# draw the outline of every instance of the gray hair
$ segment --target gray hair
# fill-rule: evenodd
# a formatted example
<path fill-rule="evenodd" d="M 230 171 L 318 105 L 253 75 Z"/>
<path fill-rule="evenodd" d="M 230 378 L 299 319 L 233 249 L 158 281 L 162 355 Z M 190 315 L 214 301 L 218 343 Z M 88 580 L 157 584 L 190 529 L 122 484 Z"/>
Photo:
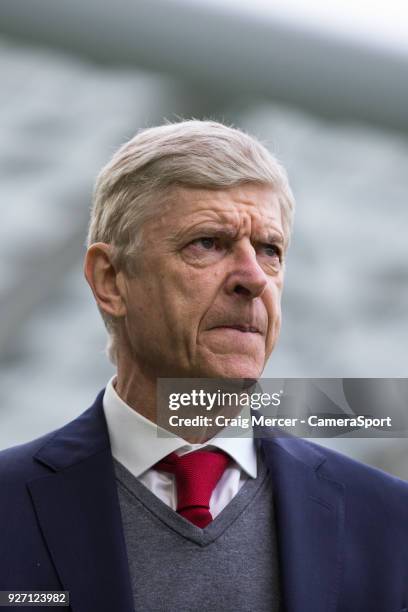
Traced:
<path fill-rule="evenodd" d="M 275 189 L 280 203 L 286 249 L 288 245 L 292 227 L 295 203 L 285 170 L 279 162 L 259 141 L 240 130 L 212 121 L 189 120 L 142 130 L 120 147 L 96 179 L 87 243 L 103 242 L 111 245 L 115 267 L 124 271 L 129 275 L 134 274 L 136 262 L 135 255 L 142 245 L 142 225 L 157 213 L 173 186 L 193 187 L 211 189 L 226 189 L 246 183 L 269 185 Z M 116 362 L 115 320 L 101 312 L 109 334 L 107 353 L 112 362 Z"/>

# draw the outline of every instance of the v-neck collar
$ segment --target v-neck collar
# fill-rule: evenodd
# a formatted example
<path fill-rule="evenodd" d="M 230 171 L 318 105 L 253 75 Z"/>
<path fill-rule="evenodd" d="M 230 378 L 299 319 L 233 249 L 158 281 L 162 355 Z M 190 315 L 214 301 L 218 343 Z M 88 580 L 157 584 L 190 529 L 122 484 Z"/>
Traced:
<path fill-rule="evenodd" d="M 147 512 L 151 513 L 163 523 L 182 537 L 187 539 L 202 547 L 206 546 L 216 541 L 245 510 L 253 502 L 264 486 L 270 485 L 270 481 L 267 477 L 268 471 L 262 460 L 258 459 L 258 474 L 256 479 L 249 479 L 221 512 L 206 528 L 202 529 L 190 522 L 173 510 L 146 487 L 127 470 L 121 463 L 114 459 L 114 466 L 115 474 L 119 484 L 134 501 L 141 504 Z"/>

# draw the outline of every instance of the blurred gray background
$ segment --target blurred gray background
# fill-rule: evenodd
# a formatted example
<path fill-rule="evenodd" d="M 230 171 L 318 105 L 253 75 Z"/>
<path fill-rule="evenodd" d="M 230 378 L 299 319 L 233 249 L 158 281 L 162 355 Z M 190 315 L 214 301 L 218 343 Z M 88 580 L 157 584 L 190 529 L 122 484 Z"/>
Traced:
<path fill-rule="evenodd" d="M 384 7 L 354 14 L 335 2 L 330 16 L 320 1 L 300 2 L 247 2 L 238 7 L 228 0 L 129 0 L 56 3 L 50 0 L 3 0 L 0 6 L 0 130 L 1 203 L 0 248 L 0 448 L 21 443 L 60 426 L 86 409 L 114 371 L 104 354 L 105 331 L 81 271 L 93 179 L 116 148 L 140 128 L 179 118 L 212 118 L 239 126 L 259 137 L 286 165 L 298 203 L 284 298 L 284 322 L 280 342 L 265 372 L 265 377 L 407 377 L 408 332 L 408 42 L 401 34 L 401 23 L 408 23 L 408 9 L 397 1 Z M 319 441 L 408 480 L 408 444 L 406 439 L 338 439 Z"/>

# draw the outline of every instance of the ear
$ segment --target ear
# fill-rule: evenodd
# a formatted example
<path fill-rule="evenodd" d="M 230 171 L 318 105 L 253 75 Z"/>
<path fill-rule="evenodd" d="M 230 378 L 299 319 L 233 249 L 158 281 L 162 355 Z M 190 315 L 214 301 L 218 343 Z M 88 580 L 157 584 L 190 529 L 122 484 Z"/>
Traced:
<path fill-rule="evenodd" d="M 112 249 L 111 245 L 99 242 L 91 245 L 87 251 L 84 264 L 84 273 L 87 281 L 91 288 L 98 305 L 105 313 L 114 317 L 122 317 L 126 315 L 126 306 L 124 290 L 123 273 L 117 272 L 112 262 Z"/>

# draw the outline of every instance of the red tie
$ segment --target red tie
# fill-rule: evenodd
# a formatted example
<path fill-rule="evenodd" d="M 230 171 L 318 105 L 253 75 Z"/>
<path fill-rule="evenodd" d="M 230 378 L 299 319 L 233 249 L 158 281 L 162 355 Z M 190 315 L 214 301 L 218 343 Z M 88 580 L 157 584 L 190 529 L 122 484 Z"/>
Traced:
<path fill-rule="evenodd" d="M 213 519 L 209 509 L 209 504 L 212 492 L 225 470 L 229 462 L 229 456 L 222 452 L 198 450 L 179 456 L 174 452 L 169 455 L 155 465 L 155 469 L 169 472 L 175 475 L 177 492 L 177 512 L 182 516 L 200 528 L 205 528 Z"/>

